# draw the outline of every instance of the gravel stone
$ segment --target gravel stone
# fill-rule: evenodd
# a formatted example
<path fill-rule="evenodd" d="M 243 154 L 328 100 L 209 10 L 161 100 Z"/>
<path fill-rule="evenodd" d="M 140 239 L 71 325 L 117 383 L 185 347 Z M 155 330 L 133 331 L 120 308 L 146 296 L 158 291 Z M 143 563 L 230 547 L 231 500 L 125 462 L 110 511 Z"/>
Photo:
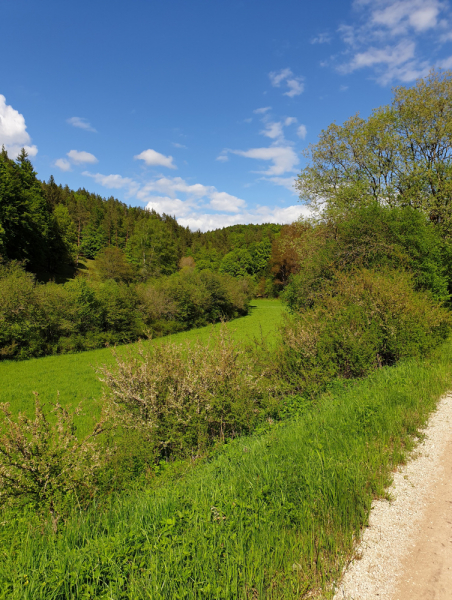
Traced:
<path fill-rule="evenodd" d="M 398 581 L 402 573 L 402 562 L 414 544 L 421 521 L 424 516 L 429 490 L 434 489 L 444 474 L 441 459 L 452 436 L 452 395 L 448 394 L 440 400 L 424 431 L 425 440 L 417 446 L 406 465 L 399 468 L 393 477 L 393 482 L 388 490 L 391 500 L 378 500 L 373 503 L 368 527 L 364 530 L 356 551 L 355 558 L 346 569 L 342 581 L 336 585 L 334 600 L 393 600 Z"/>

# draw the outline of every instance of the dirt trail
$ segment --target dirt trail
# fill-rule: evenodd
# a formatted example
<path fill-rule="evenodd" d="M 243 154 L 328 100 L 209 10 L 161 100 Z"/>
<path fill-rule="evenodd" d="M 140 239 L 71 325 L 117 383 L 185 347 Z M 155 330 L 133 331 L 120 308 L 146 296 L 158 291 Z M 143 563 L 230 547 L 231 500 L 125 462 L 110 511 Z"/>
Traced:
<path fill-rule="evenodd" d="M 452 394 L 441 399 L 425 431 L 426 439 L 417 449 L 411 460 L 394 475 L 394 481 L 389 491 L 393 501 L 377 501 L 373 506 L 368 527 L 364 532 L 357 550 L 357 559 L 352 561 L 336 591 L 335 600 L 452 600 Z"/>
<path fill-rule="evenodd" d="M 437 479 L 436 484 L 430 492 L 424 510 L 424 514 L 415 537 L 413 546 L 403 560 L 401 566 L 401 572 L 393 600 L 452 600 L 452 440 L 449 440 L 438 465 L 441 475 Z"/>

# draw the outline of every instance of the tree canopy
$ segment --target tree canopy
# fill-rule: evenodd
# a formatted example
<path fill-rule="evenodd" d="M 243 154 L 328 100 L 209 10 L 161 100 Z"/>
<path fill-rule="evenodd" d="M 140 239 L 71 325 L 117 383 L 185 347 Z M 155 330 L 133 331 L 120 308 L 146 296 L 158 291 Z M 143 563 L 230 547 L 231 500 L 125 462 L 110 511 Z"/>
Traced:
<path fill-rule="evenodd" d="M 421 79 L 411 88 L 395 87 L 392 104 L 374 110 L 367 120 L 355 114 L 342 125 L 332 124 L 320 134 L 318 143 L 310 146 L 305 153 L 310 162 L 299 175 L 297 185 L 301 200 L 320 212 L 342 211 L 373 202 L 391 206 L 410 206 L 421 210 L 434 222 L 440 224 L 445 234 L 451 234 L 452 228 L 452 71 L 432 71 L 425 79 Z"/>

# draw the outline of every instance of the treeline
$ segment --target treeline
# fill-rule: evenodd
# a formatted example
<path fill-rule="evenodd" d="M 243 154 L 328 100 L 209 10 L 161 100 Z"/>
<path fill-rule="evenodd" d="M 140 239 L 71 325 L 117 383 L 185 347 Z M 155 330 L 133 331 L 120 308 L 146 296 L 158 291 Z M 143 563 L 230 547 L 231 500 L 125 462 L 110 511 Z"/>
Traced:
<path fill-rule="evenodd" d="M 82 188 L 75 192 L 67 186 L 57 185 L 52 176 L 47 183 L 39 180 L 25 151 L 12 161 L 4 148 L 0 154 L 0 359 L 17 359 L 96 348 L 104 345 L 133 341 L 147 334 L 162 335 L 247 313 L 249 300 L 253 295 L 276 296 L 288 280 L 289 271 L 284 241 L 291 228 L 273 224 L 233 226 L 206 233 L 194 232 L 182 226 L 171 216 L 127 205 L 112 197 L 105 199 Z"/>
<path fill-rule="evenodd" d="M 282 227 L 275 224 L 253 225 L 238 225 L 205 233 L 193 232 L 179 224 L 174 217 L 142 208 L 128 206 L 113 197 L 103 198 L 84 189 L 72 190 L 67 186 L 57 185 L 52 175 L 47 182 L 40 182 L 24 150 L 16 161 L 10 159 L 4 147 L 0 156 L 0 254 L 4 260 L 17 260 L 23 262 L 28 270 L 44 281 L 61 279 L 69 273 L 74 275 L 84 259 L 92 260 L 108 248 L 120 249 L 114 256 L 121 256 L 130 266 L 129 279 L 142 282 L 152 278 L 173 274 L 185 266 L 238 276 L 250 275 L 260 282 L 260 293 L 274 294 L 277 290 L 273 285 L 274 276 L 272 272 L 278 259 L 277 241 Z"/>
<path fill-rule="evenodd" d="M 231 319 L 247 313 L 252 290 L 247 279 L 237 280 L 228 275 L 187 270 L 146 283 L 131 285 L 112 279 L 105 281 L 94 281 L 79 277 L 62 284 L 40 283 L 18 263 L 13 262 L 5 265 L 0 264 L 0 359 L 24 359 L 45 355 L 80 351 L 129 342 L 148 336 L 159 336 L 209 324 L 224 319 Z"/>

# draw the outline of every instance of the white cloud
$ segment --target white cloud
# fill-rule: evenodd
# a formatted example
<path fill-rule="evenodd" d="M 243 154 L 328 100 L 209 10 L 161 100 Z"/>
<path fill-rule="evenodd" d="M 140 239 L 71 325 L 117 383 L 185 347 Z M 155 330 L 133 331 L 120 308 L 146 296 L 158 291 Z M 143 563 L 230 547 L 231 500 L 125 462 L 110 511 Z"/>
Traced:
<path fill-rule="evenodd" d="M 246 206 L 245 200 L 224 192 L 219 192 L 215 186 L 207 186 L 200 184 L 189 184 L 183 179 L 179 177 L 170 178 L 164 177 L 160 177 L 144 183 L 136 193 L 136 197 L 140 200 L 147 203 L 148 207 L 151 204 L 154 210 L 157 202 L 160 206 L 165 206 L 164 212 L 169 212 L 178 216 L 187 214 L 188 211 L 195 211 L 204 208 L 229 212 L 236 212 Z M 186 196 L 185 201 L 178 198 L 182 194 Z"/>
<path fill-rule="evenodd" d="M 270 110 L 271 110 L 271 107 L 267 106 L 268 107 L 264 107 L 256 109 L 253 112 L 256 114 L 264 114 Z"/>
<path fill-rule="evenodd" d="M 150 210 L 154 210 L 161 215 L 163 213 L 171 215 L 176 215 L 179 219 L 191 213 L 192 211 L 192 205 L 177 198 L 171 198 L 163 196 L 153 196 L 146 206 Z"/>
<path fill-rule="evenodd" d="M 313 44 L 321 44 L 330 43 L 332 38 L 331 38 L 330 34 L 326 33 L 321 33 L 311 39 L 310 43 Z"/>
<path fill-rule="evenodd" d="M 253 210 L 247 211 L 243 211 L 234 215 L 230 215 L 222 213 L 214 214 L 206 213 L 190 214 L 177 220 L 180 224 L 194 230 L 208 231 L 210 230 L 237 224 L 243 224 L 254 223 L 259 224 L 271 222 L 271 223 L 288 224 L 292 223 L 302 216 L 308 217 L 310 213 L 309 207 L 298 204 L 285 207 L 258 207 Z"/>
<path fill-rule="evenodd" d="M 216 159 L 218 161 L 222 162 L 226 162 L 230 159 L 229 158 L 226 154 L 221 153 Z"/>
<path fill-rule="evenodd" d="M 72 117 L 68 119 L 67 120 L 67 124 L 68 123 L 75 127 L 83 129 L 87 131 L 93 132 L 97 132 L 85 118 L 77 117 Z"/>
<path fill-rule="evenodd" d="M 182 149 L 187 149 L 187 146 L 183 144 L 181 144 L 177 142 L 173 142 L 172 145 L 177 148 Z"/>
<path fill-rule="evenodd" d="M 284 137 L 283 128 L 283 124 L 280 122 L 265 122 L 265 129 L 260 131 L 261 134 L 272 139 L 280 139 Z"/>
<path fill-rule="evenodd" d="M 281 83 L 285 80 L 293 75 L 293 71 L 289 68 L 285 68 L 278 72 L 270 72 L 269 75 L 270 81 L 273 87 L 280 87 Z"/>
<path fill-rule="evenodd" d="M 441 60 L 433 64 L 421 56 L 418 40 L 425 39 L 437 48 L 451 38 L 450 34 L 451 26 L 449 4 L 440 0 L 355 0 L 354 6 L 358 11 L 358 21 L 354 24 L 341 25 L 338 30 L 347 49 L 339 56 L 347 56 L 347 61 L 337 66 L 338 70 L 345 74 L 364 68 L 372 70 L 376 75 L 377 80 L 382 86 L 395 81 L 409 82 L 427 74 L 431 67 L 441 67 Z"/>
<path fill-rule="evenodd" d="M 415 53 L 415 43 L 403 40 L 397 46 L 381 48 L 372 47 L 364 52 L 355 54 L 354 58 L 350 63 L 347 68 L 349 72 L 365 67 L 377 65 L 382 63 L 392 68 L 402 64 L 413 58 Z"/>
<path fill-rule="evenodd" d="M 246 151 L 236 150 L 231 150 L 230 152 L 243 157 L 266 161 L 270 161 L 273 163 L 266 171 L 258 171 L 265 175 L 274 176 L 278 176 L 288 172 L 294 171 L 294 167 L 300 162 L 297 155 L 291 146 L 270 146 L 272 147 L 254 148 Z"/>
<path fill-rule="evenodd" d="M 138 192 L 139 188 L 139 184 L 131 178 L 123 177 L 121 175 L 117 174 L 104 175 L 100 173 L 95 173 L 95 174 L 85 171 L 81 173 L 84 176 L 91 177 L 97 183 L 109 189 L 122 189 L 126 188 L 128 196 L 134 195 Z"/>
<path fill-rule="evenodd" d="M 212 209 L 225 211 L 230 212 L 237 212 L 241 208 L 245 207 L 245 201 L 235 196 L 229 194 L 225 192 L 214 191 L 210 195 L 211 200 L 210 205 Z"/>
<path fill-rule="evenodd" d="M 295 117 L 287 117 L 284 122 L 285 127 L 286 126 L 289 126 L 293 124 L 297 123 L 297 118 Z"/>
<path fill-rule="evenodd" d="M 289 79 L 287 80 L 287 84 L 289 88 L 289 91 L 288 91 L 283 94 L 289 97 L 293 97 L 301 94 L 304 90 L 304 85 L 301 78 L 295 78 L 293 79 Z"/>
<path fill-rule="evenodd" d="M 270 81 L 273 87 L 280 87 L 282 83 L 285 83 L 289 89 L 288 91 L 284 92 L 284 96 L 293 97 L 301 94 L 304 90 L 303 77 L 295 77 L 291 69 L 289 68 L 285 68 L 278 72 L 273 72 L 269 73 Z"/>
<path fill-rule="evenodd" d="M 94 155 L 88 152 L 84 151 L 71 150 L 66 154 L 72 162 L 77 165 L 84 164 L 95 164 L 99 161 Z"/>
<path fill-rule="evenodd" d="M 30 136 L 26 130 L 27 129 L 23 115 L 21 114 L 11 106 L 6 104 L 6 97 L 0 94 L 0 146 L 4 145 L 8 153 L 11 158 L 16 158 L 23 147 L 31 157 L 36 156 L 38 150 L 35 145 L 30 145 L 31 141 Z"/>
<path fill-rule="evenodd" d="M 294 187 L 295 179 L 294 177 L 265 177 L 261 180 L 269 181 L 275 184 L 276 185 L 284 187 L 294 194 L 296 194 L 299 192 L 296 192 Z"/>
<path fill-rule="evenodd" d="M 152 149 L 148 149 L 133 157 L 137 160 L 142 160 L 149 166 L 159 166 L 166 167 L 172 169 L 178 168 L 173 164 L 173 156 L 166 156 Z"/>
<path fill-rule="evenodd" d="M 437 0 L 399 0 L 387 2 L 380 2 L 376 5 L 382 5 L 382 8 L 373 10 L 371 16 L 371 22 L 375 25 L 384 27 L 393 35 L 398 35 L 406 33 L 409 28 L 413 28 L 417 32 L 425 31 L 436 27 L 438 23 L 438 16 L 440 12 L 442 3 Z"/>
<path fill-rule="evenodd" d="M 64 158 L 58 158 L 53 164 L 61 170 L 66 172 L 71 170 L 71 163 L 77 165 L 91 164 L 95 164 L 99 161 L 94 155 L 88 152 L 84 151 L 70 150 L 67 155 L 70 161 Z"/>
<path fill-rule="evenodd" d="M 148 182 L 143 185 L 137 195 L 140 200 L 145 200 L 148 194 L 156 192 L 156 193 L 175 198 L 179 193 L 183 193 L 187 195 L 191 198 L 201 198 L 208 195 L 212 191 L 216 189 L 212 186 L 205 186 L 201 184 L 188 184 L 180 177 L 169 178 L 165 177 L 159 177 Z"/>
<path fill-rule="evenodd" d="M 297 129 L 297 136 L 304 140 L 307 134 L 307 129 L 305 125 L 303 124 L 301 124 Z"/>
<path fill-rule="evenodd" d="M 69 161 L 63 158 L 60 158 L 55 161 L 54 165 L 60 169 L 62 171 L 66 172 L 71 170 L 71 165 Z"/>

